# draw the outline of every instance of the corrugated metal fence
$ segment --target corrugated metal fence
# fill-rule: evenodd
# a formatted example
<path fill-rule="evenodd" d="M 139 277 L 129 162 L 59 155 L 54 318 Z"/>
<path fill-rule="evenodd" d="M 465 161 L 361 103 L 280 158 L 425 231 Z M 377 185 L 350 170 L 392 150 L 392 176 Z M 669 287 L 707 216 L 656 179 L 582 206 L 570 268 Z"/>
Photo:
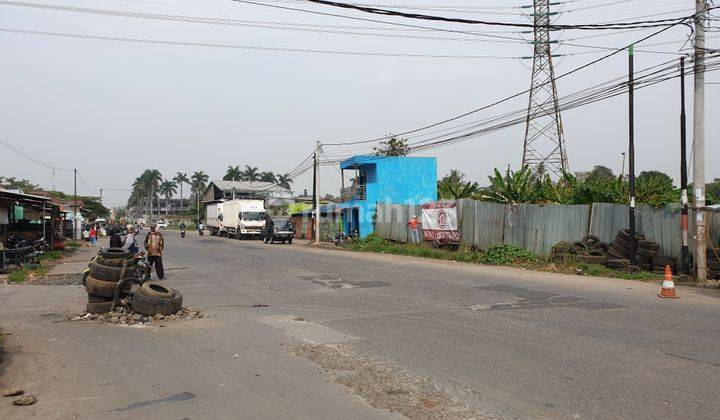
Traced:
<path fill-rule="evenodd" d="M 459 225 L 462 242 L 484 248 L 496 243 L 512 244 L 539 254 L 549 254 L 554 243 L 561 241 L 575 242 L 588 234 L 598 235 L 605 242 L 611 242 L 617 231 L 628 227 L 628 209 L 626 205 L 601 203 L 591 205 L 543 205 L 525 204 L 513 206 L 463 199 L 457 201 Z M 637 230 L 648 239 L 661 244 L 663 254 L 679 255 L 681 244 L 679 207 L 658 208 L 642 205 L 636 208 Z M 376 224 L 376 234 L 390 240 L 408 242 L 409 234 L 407 223 L 413 214 L 421 216 L 420 205 L 378 204 Z M 720 236 L 720 212 L 706 212 L 708 231 L 716 246 Z M 692 234 L 694 226 L 694 214 L 690 212 L 690 228 Z"/>

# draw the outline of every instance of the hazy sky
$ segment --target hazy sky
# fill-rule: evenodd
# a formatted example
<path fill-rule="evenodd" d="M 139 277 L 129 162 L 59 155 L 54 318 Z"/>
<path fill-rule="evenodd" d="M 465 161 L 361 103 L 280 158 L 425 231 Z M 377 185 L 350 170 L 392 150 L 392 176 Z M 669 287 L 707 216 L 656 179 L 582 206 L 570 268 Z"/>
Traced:
<path fill-rule="evenodd" d="M 38 0 L 30 3 L 161 14 L 230 19 L 233 26 L 122 17 L 11 6 L 0 2 L 0 28 L 98 36 L 257 47 L 435 55 L 490 56 L 495 58 L 388 57 L 150 44 L 0 32 L 1 75 L 0 80 L 0 138 L 15 142 L 45 162 L 60 168 L 78 168 L 83 180 L 78 187 L 81 194 L 96 194 L 103 187 L 106 205 L 122 205 L 128 193 L 107 189 L 126 188 L 145 168 L 157 168 L 169 179 L 177 172 L 207 171 L 213 180 L 222 177 L 228 165 L 249 165 L 280 173 L 288 172 L 312 151 L 315 141 L 332 142 L 368 139 L 412 129 L 474 109 L 529 88 L 531 60 L 508 58 L 531 55 L 531 47 L 518 41 L 502 42 L 486 37 L 418 30 L 248 5 L 226 0 Z M 627 96 L 620 97 L 563 113 L 570 168 L 576 172 L 600 163 L 618 171 L 627 142 Z M 657 169 L 679 177 L 679 84 L 677 79 L 636 92 L 637 170 Z M 437 157 L 440 175 L 455 167 L 483 184 L 494 167 L 520 166 L 524 129 L 522 125 L 421 154 Z M 692 0 L 659 0 L 649 9 L 646 0 L 629 0 L 605 7 L 607 0 L 579 0 L 565 4 L 558 23 L 593 23 L 632 18 L 649 19 L 692 13 Z M 408 0 L 378 0 L 375 4 L 441 6 L 450 10 L 409 9 L 415 12 L 527 23 L 516 7 L 530 1 Z M 557 82 L 560 96 L 626 74 L 628 57 L 623 53 Z M 651 40 L 637 47 L 636 68 L 644 68 L 678 56 L 656 52 L 678 52 L 689 31 L 679 26 Z M 719 85 L 707 85 L 707 178 L 720 177 L 720 156 Z M 51 170 L 18 156 L 0 144 L 0 175 L 27 178 L 48 188 L 53 183 Z M 643 30 L 597 37 L 598 32 L 566 31 L 552 36 L 573 43 L 617 48 L 654 31 Z M 556 75 L 604 55 L 602 50 L 561 45 L 556 53 L 568 55 L 556 60 Z M 372 16 L 291 1 L 265 0 L 265 3 L 427 26 L 431 23 Z M 526 95 L 457 122 L 474 121 L 526 107 Z M 425 39 L 285 30 L 289 23 L 343 26 L 311 28 L 327 31 L 417 36 Z M 529 37 L 515 30 L 461 25 L 433 25 L 439 27 L 514 37 Z M 338 193 L 339 174 L 332 166 L 322 169 L 322 192 Z M 72 192 L 72 173 L 56 172 L 55 185 L 66 192 Z M 309 171 L 296 179 L 294 189 L 299 192 L 312 185 Z M 325 148 L 330 157 L 356 152 L 349 146 Z M 688 77 L 688 119 L 692 121 L 692 77 Z M 262 21 L 263 28 L 237 26 L 238 21 Z M 718 47 L 718 34 L 710 35 L 708 46 Z M 720 74 L 710 73 L 707 81 L 720 82 Z"/>

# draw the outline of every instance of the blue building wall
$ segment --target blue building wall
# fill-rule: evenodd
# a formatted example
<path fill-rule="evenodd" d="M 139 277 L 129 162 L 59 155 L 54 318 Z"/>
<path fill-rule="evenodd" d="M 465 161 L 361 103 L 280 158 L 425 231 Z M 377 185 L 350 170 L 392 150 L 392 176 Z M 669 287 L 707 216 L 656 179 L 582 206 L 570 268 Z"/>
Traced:
<path fill-rule="evenodd" d="M 374 225 L 377 203 L 410 204 L 419 204 L 437 200 L 437 167 L 436 158 L 422 157 L 398 157 L 356 156 L 341 163 L 341 169 L 352 170 L 357 166 L 359 171 L 366 173 L 366 195 L 364 200 L 349 200 L 342 203 L 345 231 L 349 232 L 353 229 L 358 228 L 361 237 L 365 237 L 374 231 Z"/>

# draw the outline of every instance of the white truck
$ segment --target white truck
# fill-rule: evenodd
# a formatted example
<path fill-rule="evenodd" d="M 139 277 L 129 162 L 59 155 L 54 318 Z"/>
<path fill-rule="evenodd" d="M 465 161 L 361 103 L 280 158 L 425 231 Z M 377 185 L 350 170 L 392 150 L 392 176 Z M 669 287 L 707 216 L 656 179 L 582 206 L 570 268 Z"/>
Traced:
<path fill-rule="evenodd" d="M 210 233 L 212 235 L 216 236 L 227 233 L 222 225 L 222 221 L 223 202 L 213 202 L 211 203 L 207 203 L 206 208 L 205 227 Z"/>
<path fill-rule="evenodd" d="M 206 208 L 206 226 L 212 235 L 224 235 L 229 237 L 233 236 L 239 239 L 246 237 L 250 237 L 259 238 L 266 224 L 266 220 L 265 203 L 263 199 L 236 199 L 215 203 L 209 203 Z"/>
<path fill-rule="evenodd" d="M 223 217 L 222 223 L 226 230 L 228 236 L 234 236 L 239 239 L 247 237 L 260 238 L 263 229 L 265 228 L 266 222 L 265 201 L 262 199 L 236 199 L 223 202 L 223 209 L 222 213 Z"/>

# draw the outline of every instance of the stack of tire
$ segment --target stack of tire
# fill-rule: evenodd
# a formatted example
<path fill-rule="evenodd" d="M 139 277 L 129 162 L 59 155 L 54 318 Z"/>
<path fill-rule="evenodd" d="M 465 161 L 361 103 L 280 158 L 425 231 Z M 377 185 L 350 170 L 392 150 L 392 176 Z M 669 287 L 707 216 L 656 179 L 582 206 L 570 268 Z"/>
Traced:
<path fill-rule="evenodd" d="M 720 280 L 720 247 L 716 248 L 709 248 L 707 251 L 707 275 L 708 279 L 716 280 Z"/>
<path fill-rule="evenodd" d="M 658 274 L 664 274 L 666 265 L 667 266 L 668 264 L 671 268 L 673 273 L 676 273 L 677 270 L 678 258 L 674 256 L 666 255 L 655 255 L 652 260 L 652 269 L 653 273 Z"/>
<path fill-rule="evenodd" d="M 182 306 L 182 294 L 178 291 L 170 288 L 156 281 L 146 281 L 138 290 L 134 292 L 132 300 L 132 309 L 136 312 L 145 315 L 151 316 L 159 314 L 162 315 L 169 315 L 174 314 L 181 310 Z"/>
<path fill-rule="evenodd" d="M 587 235 L 579 241 L 574 243 L 573 247 L 579 261 L 591 264 L 605 265 L 607 260 L 607 255 L 608 245 L 600 240 L 596 235 Z"/>
<path fill-rule="evenodd" d="M 608 248 L 608 256 L 607 267 L 615 269 L 624 269 L 629 267 L 631 252 L 630 233 L 627 228 L 618 232 L 615 238 Z M 641 269 L 648 271 L 653 270 L 654 258 L 659 254 L 660 248 L 659 244 L 645 239 L 643 235 L 636 234 L 636 248 L 635 250 L 636 262 Z"/>
<path fill-rule="evenodd" d="M 131 253 L 120 248 L 110 248 L 102 250 L 88 265 L 89 272 L 84 282 L 88 296 L 88 302 L 85 309 L 89 313 L 104 313 L 110 311 L 113 301 L 117 284 L 122 278 L 131 278 L 134 273 L 134 268 L 135 260 L 131 258 Z M 120 293 L 120 297 L 125 297 L 130 290 L 130 284 L 129 281 Z M 126 267 L 123 273 L 123 266 Z"/>

